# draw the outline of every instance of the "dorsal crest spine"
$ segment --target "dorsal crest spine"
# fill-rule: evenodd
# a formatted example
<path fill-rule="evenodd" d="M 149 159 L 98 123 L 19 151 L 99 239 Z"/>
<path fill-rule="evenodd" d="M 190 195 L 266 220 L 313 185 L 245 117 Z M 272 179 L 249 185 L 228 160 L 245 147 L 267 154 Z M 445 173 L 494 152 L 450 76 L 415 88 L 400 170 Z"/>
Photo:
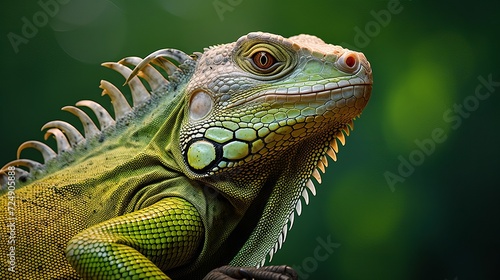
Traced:
<path fill-rule="evenodd" d="M 43 142 L 32 140 L 22 143 L 17 150 L 17 159 L 5 164 L 0 170 L 0 188 L 6 186 L 9 168 L 15 167 L 16 179 L 27 180 L 33 172 L 38 171 L 43 172 L 46 164 L 62 155 L 72 151 L 89 140 L 100 135 L 107 130 L 113 129 L 120 120 L 133 113 L 139 108 L 151 100 L 152 96 L 167 93 L 176 86 L 182 76 L 193 70 L 195 61 L 192 57 L 179 50 L 173 49 L 162 49 L 152 53 L 143 59 L 136 57 L 126 57 L 117 62 L 110 62 L 102 63 L 102 66 L 115 70 L 125 78 L 132 95 L 132 107 L 128 102 L 122 92 L 113 84 L 105 80 L 101 80 L 99 88 L 103 90 L 101 95 L 109 95 L 115 115 L 114 119 L 109 112 L 97 102 L 89 100 L 81 100 L 73 106 L 66 106 L 61 109 L 78 117 L 83 126 L 84 134 L 67 122 L 57 120 L 46 123 L 41 129 L 46 131 L 44 137 L 46 141 L 51 135 L 56 139 L 57 152 Z M 42 155 L 44 163 L 21 158 L 21 152 L 27 148 L 37 149 Z M 96 125 L 89 115 L 77 107 L 87 107 L 95 114 L 99 125 Z M 27 168 L 27 170 L 19 168 L 19 166 Z M 149 90 L 143 80 L 148 84 Z"/>

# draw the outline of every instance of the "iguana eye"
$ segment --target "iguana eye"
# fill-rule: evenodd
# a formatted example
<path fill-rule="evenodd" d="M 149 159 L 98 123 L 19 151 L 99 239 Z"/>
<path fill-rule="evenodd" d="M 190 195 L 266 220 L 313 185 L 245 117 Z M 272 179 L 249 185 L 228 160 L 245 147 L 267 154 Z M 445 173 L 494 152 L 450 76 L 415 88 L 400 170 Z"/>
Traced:
<path fill-rule="evenodd" d="M 280 78 L 290 72 L 297 63 L 296 53 L 289 49 L 279 44 L 275 44 L 272 42 L 260 42 L 248 41 L 237 47 L 234 57 L 236 63 L 245 71 L 252 74 L 255 79 L 267 80 Z"/>
<path fill-rule="evenodd" d="M 255 53 L 252 58 L 254 65 L 260 70 L 267 70 L 273 66 L 276 62 L 276 58 L 274 56 L 269 53 L 265 51 L 260 51 L 256 53 Z"/>

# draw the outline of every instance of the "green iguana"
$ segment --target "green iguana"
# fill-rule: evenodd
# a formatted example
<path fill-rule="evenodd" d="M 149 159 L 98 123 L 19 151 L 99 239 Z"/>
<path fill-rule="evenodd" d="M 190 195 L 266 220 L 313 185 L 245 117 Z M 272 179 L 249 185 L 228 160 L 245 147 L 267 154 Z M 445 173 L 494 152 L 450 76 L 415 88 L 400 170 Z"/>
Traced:
<path fill-rule="evenodd" d="M 363 54 L 325 43 L 317 37 L 304 34 L 288 38 L 257 31 L 241 37 L 235 42 L 206 48 L 203 53 L 186 54 L 176 49 L 161 49 L 144 58 L 128 57 L 116 63 L 102 64 L 122 74 L 131 89 L 133 103 L 132 107 L 117 87 L 103 79 L 100 86 L 111 99 L 115 115 L 114 119 L 98 102 L 84 100 L 62 109 L 77 116 L 83 124 L 84 135 L 66 121 L 52 121 L 43 126 L 45 137 L 54 136 L 58 153 L 40 141 L 26 141 L 17 150 L 17 159 L 2 166 L 1 229 L 0 279 L 202 279 L 296 279 L 296 273 L 289 266 L 263 266 L 282 245 L 297 215 L 301 214 L 302 200 L 308 205 L 310 194 L 316 194 L 312 176 L 321 184 L 320 170 L 324 172 L 328 162 L 326 156 L 336 160 L 337 141 L 343 144 L 353 125 L 353 121 L 362 111 L 369 99 L 372 87 L 372 69 Z M 40 150 L 45 163 L 19 158 L 25 148 Z M 85 107 L 96 115 L 99 126 L 82 110 L 77 107 Z"/>

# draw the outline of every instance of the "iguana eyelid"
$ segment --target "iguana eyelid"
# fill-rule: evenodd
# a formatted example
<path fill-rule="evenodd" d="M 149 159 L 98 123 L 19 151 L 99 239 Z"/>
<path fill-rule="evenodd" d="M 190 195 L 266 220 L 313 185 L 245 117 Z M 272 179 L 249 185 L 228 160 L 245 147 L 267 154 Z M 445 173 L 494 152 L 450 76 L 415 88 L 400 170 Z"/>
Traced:
<path fill-rule="evenodd" d="M 293 70 L 297 60 L 294 52 L 273 42 L 248 42 L 243 44 L 237 52 L 236 50 L 234 61 L 244 70 L 254 75 L 256 79 L 260 79 L 267 80 L 280 78 Z M 266 69 L 257 66 L 253 60 L 253 56 L 260 52 L 265 52 L 270 54 L 275 59 L 275 63 L 270 68 Z"/>

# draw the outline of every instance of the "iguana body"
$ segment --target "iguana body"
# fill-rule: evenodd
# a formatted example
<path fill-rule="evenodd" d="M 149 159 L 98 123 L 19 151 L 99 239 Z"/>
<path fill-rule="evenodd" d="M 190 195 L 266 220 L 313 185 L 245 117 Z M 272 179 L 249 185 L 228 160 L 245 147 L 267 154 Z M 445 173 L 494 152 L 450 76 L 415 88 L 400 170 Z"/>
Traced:
<path fill-rule="evenodd" d="M 50 122 L 43 128 L 57 139 L 58 153 L 36 140 L 22 144 L 17 154 L 29 147 L 40 150 L 46 159 L 43 164 L 20 158 L 2 167 L 4 195 L 0 201 L 2 211 L 0 279 L 145 279 L 200 279 L 213 269 L 226 264 L 234 266 L 260 266 L 281 247 L 293 223 L 295 212 L 301 213 L 301 195 L 307 204 L 310 191 L 316 194 L 311 176 L 320 181 L 319 169 L 324 172 L 327 154 L 335 159 L 338 139 L 342 144 L 352 125 L 352 120 L 359 115 L 370 97 L 372 80 L 371 69 L 363 54 L 327 44 L 314 36 L 302 35 L 289 38 L 258 32 L 241 37 L 237 42 L 211 47 L 191 56 L 172 49 L 160 50 L 143 59 L 131 58 L 104 65 L 121 73 L 131 86 L 134 105 L 130 106 L 117 88 L 103 80 L 100 87 L 112 98 L 115 114 L 114 119 L 95 102 L 81 101 L 76 105 L 89 108 L 98 116 L 99 129 L 84 112 L 73 106 L 62 108 L 78 116 L 84 125 L 85 137 L 66 122 Z M 263 268 L 257 271 L 278 275 L 289 275 L 287 267 Z M 216 280 L 218 275 L 235 273 L 244 276 L 245 271 L 226 268 L 208 274 Z M 162 75 L 153 65 L 159 65 L 167 74 Z M 27 166 L 29 173 L 13 166 Z M 146 81 L 147 89 L 138 77 Z"/>

